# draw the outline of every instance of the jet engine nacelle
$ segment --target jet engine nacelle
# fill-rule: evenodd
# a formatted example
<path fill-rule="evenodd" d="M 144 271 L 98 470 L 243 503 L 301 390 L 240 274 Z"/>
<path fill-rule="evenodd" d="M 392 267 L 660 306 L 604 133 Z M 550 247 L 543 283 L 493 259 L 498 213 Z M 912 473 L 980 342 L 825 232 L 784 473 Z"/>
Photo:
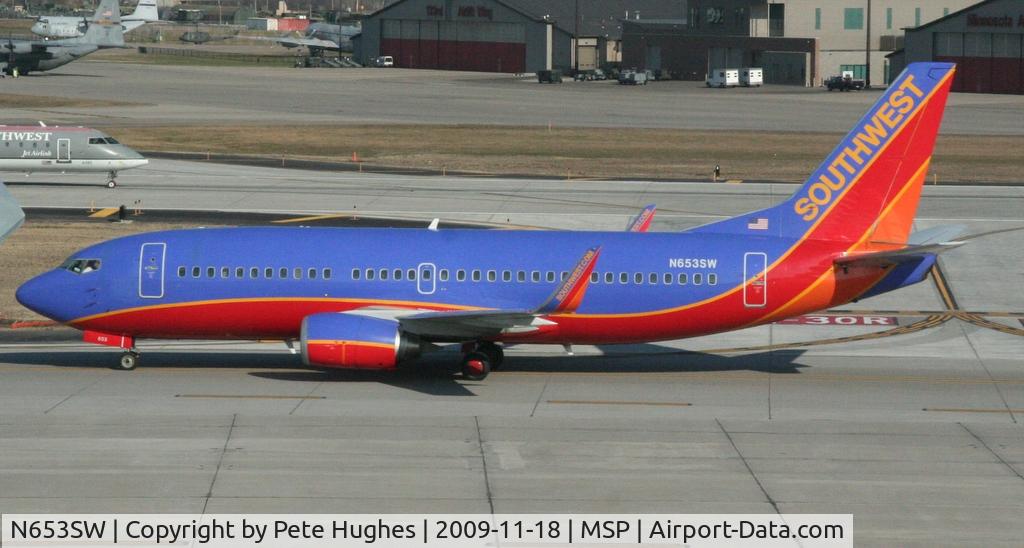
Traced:
<path fill-rule="evenodd" d="M 360 369 L 393 369 L 401 362 L 416 358 L 423 350 L 419 337 L 402 332 L 397 322 L 390 320 L 371 318 L 342 313 L 320 313 L 304 318 L 301 328 L 301 352 L 304 364 L 311 366 Z"/>

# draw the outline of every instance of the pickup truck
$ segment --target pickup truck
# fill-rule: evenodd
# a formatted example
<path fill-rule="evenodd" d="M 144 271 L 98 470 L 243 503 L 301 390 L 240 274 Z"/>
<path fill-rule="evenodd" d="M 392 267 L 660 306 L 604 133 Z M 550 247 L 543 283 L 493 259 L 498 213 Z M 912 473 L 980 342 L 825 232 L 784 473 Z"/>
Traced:
<path fill-rule="evenodd" d="M 837 90 L 842 91 L 859 90 L 863 90 L 865 86 L 865 81 L 861 79 L 854 79 L 849 77 L 839 76 L 832 76 L 825 81 L 825 85 L 829 91 Z"/>

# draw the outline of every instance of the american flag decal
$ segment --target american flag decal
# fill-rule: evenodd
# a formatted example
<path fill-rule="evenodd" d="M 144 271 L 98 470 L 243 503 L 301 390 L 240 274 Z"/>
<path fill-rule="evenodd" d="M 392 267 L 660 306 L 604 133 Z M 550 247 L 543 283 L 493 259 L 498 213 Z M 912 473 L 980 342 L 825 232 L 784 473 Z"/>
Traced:
<path fill-rule="evenodd" d="M 753 218 L 748 221 L 747 228 L 751 230 L 767 230 L 769 226 L 769 222 L 767 218 L 758 217 L 760 218 Z"/>

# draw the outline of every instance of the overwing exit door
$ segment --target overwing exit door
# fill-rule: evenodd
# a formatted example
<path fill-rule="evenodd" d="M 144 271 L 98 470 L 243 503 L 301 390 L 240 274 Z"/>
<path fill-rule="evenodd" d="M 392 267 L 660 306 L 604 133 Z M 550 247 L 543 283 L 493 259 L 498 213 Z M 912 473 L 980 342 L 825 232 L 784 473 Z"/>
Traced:
<path fill-rule="evenodd" d="M 744 254 L 744 277 L 745 283 L 743 291 L 744 305 L 751 308 L 765 307 L 767 302 L 767 258 L 765 253 L 761 252 L 749 252 Z"/>

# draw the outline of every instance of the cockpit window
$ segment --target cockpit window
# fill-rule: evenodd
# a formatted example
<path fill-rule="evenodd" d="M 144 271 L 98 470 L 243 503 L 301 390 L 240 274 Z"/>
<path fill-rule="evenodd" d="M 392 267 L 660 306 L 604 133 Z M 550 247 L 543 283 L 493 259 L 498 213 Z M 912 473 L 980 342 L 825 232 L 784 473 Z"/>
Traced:
<path fill-rule="evenodd" d="M 105 144 L 105 139 L 100 137 L 94 137 L 88 139 L 88 144 L 92 145 L 101 144 Z"/>
<path fill-rule="evenodd" d="M 85 274 L 99 270 L 101 266 L 101 260 L 97 259 L 83 259 L 76 258 L 72 259 L 69 259 L 62 264 L 60 268 L 70 271 L 76 274 Z"/>
<path fill-rule="evenodd" d="M 113 138 L 107 137 L 105 140 L 107 144 L 110 144 L 115 145 L 120 144 L 118 141 Z"/>

